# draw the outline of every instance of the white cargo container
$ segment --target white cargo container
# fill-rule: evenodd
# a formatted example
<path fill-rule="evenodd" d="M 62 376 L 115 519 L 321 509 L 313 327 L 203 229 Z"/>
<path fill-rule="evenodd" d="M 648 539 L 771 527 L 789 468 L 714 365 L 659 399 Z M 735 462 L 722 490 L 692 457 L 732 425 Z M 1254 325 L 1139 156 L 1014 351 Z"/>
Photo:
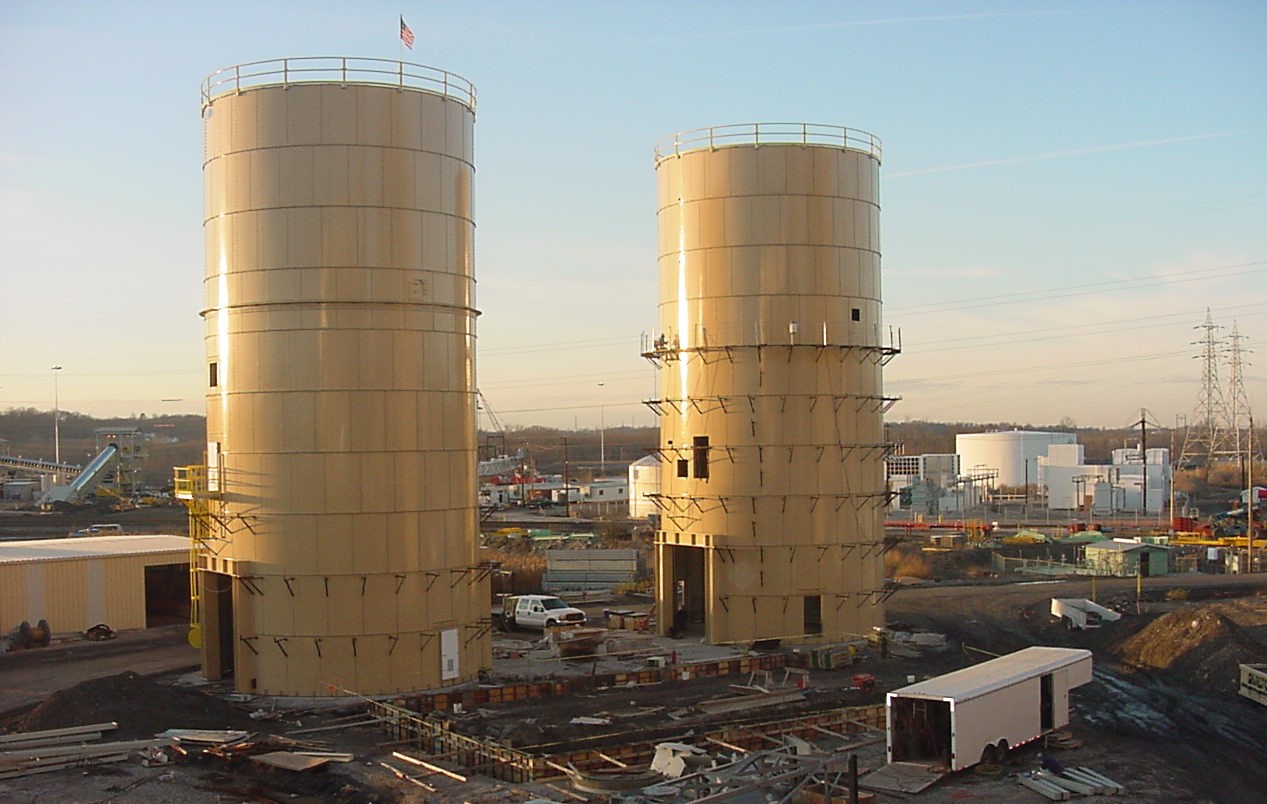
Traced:
<path fill-rule="evenodd" d="M 998 761 L 1009 751 L 1069 724 L 1068 690 L 1092 680 L 1092 654 L 1089 650 L 1048 647 L 1032 647 L 893 691 L 887 694 L 888 762 L 942 763 L 949 771 L 958 771 L 983 761 Z"/>

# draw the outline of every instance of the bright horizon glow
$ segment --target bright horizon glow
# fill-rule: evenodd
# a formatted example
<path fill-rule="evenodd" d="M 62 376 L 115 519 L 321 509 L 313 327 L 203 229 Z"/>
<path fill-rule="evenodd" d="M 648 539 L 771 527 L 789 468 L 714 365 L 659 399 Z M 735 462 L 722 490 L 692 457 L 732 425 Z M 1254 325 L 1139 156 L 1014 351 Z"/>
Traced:
<path fill-rule="evenodd" d="M 1244 374 L 1251 403 L 1267 401 L 1267 106 L 1267 7 L 1249 3 L 1123 5 L 967 0 L 950 11 L 933 2 L 612 4 L 480 2 L 445 6 L 225 1 L 210 15 L 203 6 L 146 1 L 124 4 L 10 2 L 0 19 L 0 265 L 1 408 L 53 408 L 48 366 L 59 365 L 59 408 L 101 417 L 206 412 L 200 90 L 204 77 L 235 63 L 318 54 L 399 58 L 466 76 L 478 91 L 475 186 L 478 385 L 508 425 L 590 429 L 656 423 L 643 401 L 657 396 L 654 367 L 639 354 L 659 326 L 654 145 L 677 132 L 750 121 L 820 122 L 873 132 L 885 145 L 880 178 L 884 323 L 902 332 L 903 351 L 885 370 L 885 393 L 902 397 L 887 419 L 1120 427 L 1146 409 L 1163 426 L 1191 413 L 1200 389 L 1199 331 L 1207 306 L 1224 336 L 1237 324 L 1246 348 Z M 412 52 L 400 49 L 398 16 L 403 12 L 417 38 Z"/>

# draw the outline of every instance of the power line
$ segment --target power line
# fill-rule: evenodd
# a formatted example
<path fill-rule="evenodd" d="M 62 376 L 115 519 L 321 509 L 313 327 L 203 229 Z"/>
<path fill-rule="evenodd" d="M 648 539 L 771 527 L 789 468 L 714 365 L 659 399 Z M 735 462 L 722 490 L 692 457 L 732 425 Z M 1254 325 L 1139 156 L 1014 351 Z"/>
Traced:
<path fill-rule="evenodd" d="M 1267 259 L 1197 270 L 1155 274 L 1151 276 L 1113 280 L 1029 291 L 1018 291 L 1010 293 L 992 294 L 988 298 L 970 297 L 907 307 L 890 308 L 889 312 L 909 315 L 921 315 L 948 309 L 956 311 L 1014 304 L 1018 301 L 1040 301 L 1061 298 L 1069 298 L 1093 293 L 1118 292 L 1137 289 L 1139 285 L 1167 280 L 1172 284 L 1202 281 L 1259 273 L 1267 271 Z"/>

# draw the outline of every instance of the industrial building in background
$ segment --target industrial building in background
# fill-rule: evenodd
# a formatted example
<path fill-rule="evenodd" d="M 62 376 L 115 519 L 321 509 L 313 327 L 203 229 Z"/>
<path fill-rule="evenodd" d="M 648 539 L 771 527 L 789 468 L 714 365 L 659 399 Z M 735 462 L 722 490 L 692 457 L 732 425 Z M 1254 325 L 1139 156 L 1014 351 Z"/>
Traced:
<path fill-rule="evenodd" d="M 887 501 L 882 416 L 893 400 L 882 393 L 882 366 L 899 350 L 882 325 L 878 186 L 880 143 L 870 134 L 840 127 L 799 124 L 748 124 L 710 128 L 677 135 L 656 149 L 659 238 L 659 331 L 644 344 L 643 355 L 659 366 L 659 398 L 648 402 L 660 416 L 660 485 L 651 498 L 661 514 L 655 545 L 656 602 L 662 632 L 701 634 L 713 644 L 754 640 L 831 641 L 883 625 L 883 510 Z"/>
<path fill-rule="evenodd" d="M 229 67 L 203 83 L 206 291 L 207 466 L 178 471 L 178 493 L 190 505 L 197 566 L 195 638 L 201 641 L 204 673 L 212 680 L 231 675 L 239 692 L 316 697 L 339 687 L 370 695 L 432 688 L 471 680 L 491 664 L 488 570 L 477 565 L 473 235 L 472 209 L 474 90 L 462 77 L 429 67 L 370 59 L 281 59 Z"/>

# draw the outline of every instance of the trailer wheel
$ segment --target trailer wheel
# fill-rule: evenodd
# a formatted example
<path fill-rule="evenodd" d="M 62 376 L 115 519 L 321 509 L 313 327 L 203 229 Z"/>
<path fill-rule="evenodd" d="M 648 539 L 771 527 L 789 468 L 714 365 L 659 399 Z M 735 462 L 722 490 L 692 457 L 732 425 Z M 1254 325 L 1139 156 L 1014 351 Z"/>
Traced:
<path fill-rule="evenodd" d="M 1003 739 L 998 743 L 997 750 L 997 758 L 998 764 L 1003 765 L 1008 761 L 1010 754 L 1010 747 L 1007 740 Z"/>
<path fill-rule="evenodd" d="M 1064 627 L 1068 630 L 1073 630 L 1074 628 L 1073 622 L 1071 617 L 1067 616 L 1063 616 L 1062 619 Z"/>
<path fill-rule="evenodd" d="M 997 747 L 993 744 L 988 744 L 983 749 L 980 760 L 981 764 L 998 766 Z"/>

